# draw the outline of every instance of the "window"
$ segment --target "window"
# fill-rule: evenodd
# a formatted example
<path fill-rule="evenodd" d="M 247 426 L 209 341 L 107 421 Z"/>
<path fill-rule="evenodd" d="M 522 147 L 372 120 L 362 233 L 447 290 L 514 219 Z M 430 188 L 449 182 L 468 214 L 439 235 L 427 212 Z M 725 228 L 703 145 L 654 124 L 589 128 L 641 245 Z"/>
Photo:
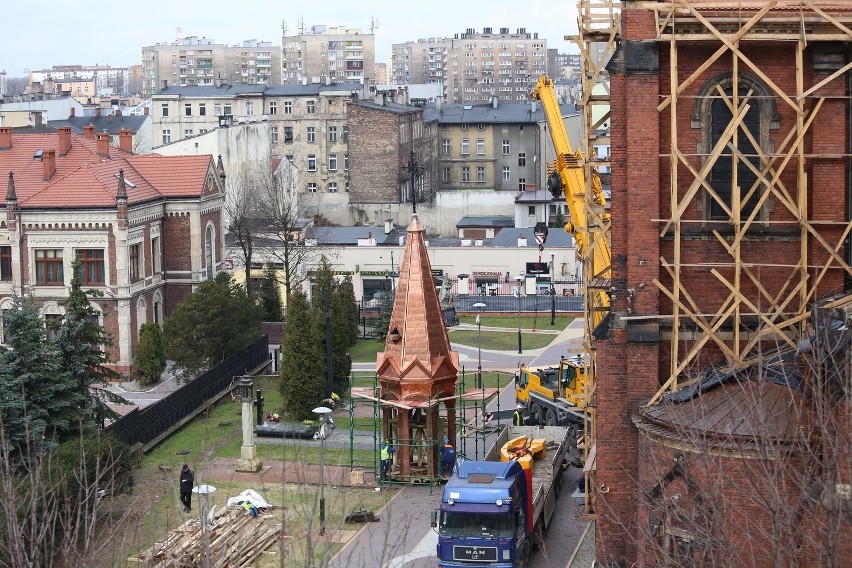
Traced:
<path fill-rule="evenodd" d="M 292 103 L 288 101 L 284 101 L 286 102 L 283 102 L 283 113 L 286 114 L 291 114 L 292 112 Z"/>
<path fill-rule="evenodd" d="M 343 126 L 342 129 L 342 141 L 344 142 L 348 142 L 348 134 L 349 136 L 348 126 Z"/>
<path fill-rule="evenodd" d="M 309 115 L 315 113 L 315 101 L 311 100 L 308 100 L 306 104 L 306 111 Z"/>
<path fill-rule="evenodd" d="M 270 101 L 269 106 L 269 114 L 272 115 L 276 115 L 277 113 L 277 101 Z"/>
<path fill-rule="evenodd" d="M 48 340 L 54 340 L 58 339 L 61 327 L 63 316 L 60 314 L 44 314 L 45 328 L 47 333 L 46 334 Z"/>
<path fill-rule="evenodd" d="M 168 103 L 163 103 L 161 106 L 161 116 L 163 117 L 167 117 L 169 116 L 169 112 Z"/>
<path fill-rule="evenodd" d="M 331 142 L 336 142 L 337 140 L 337 128 L 333 126 L 330 126 L 328 130 L 328 140 Z"/>
<path fill-rule="evenodd" d="M 171 140 L 171 138 L 170 129 L 164 129 L 162 132 L 162 143 L 165 144 L 169 144 Z"/>
<path fill-rule="evenodd" d="M 338 166 L 337 165 L 337 155 L 335 154 L 329 154 L 329 156 L 328 167 L 329 171 L 336 171 Z"/>
<path fill-rule="evenodd" d="M 535 206 L 528 206 L 528 215 L 531 216 L 535 216 L 536 214 L 536 210 Z"/>
<path fill-rule="evenodd" d="M 221 108 L 221 104 L 215 103 L 214 106 L 214 115 L 216 116 L 220 116 L 222 113 Z"/>
<path fill-rule="evenodd" d="M 317 167 L 317 163 L 316 156 L 312 154 L 308 156 L 307 160 L 308 164 L 308 171 L 316 171 Z"/>
<path fill-rule="evenodd" d="M 461 154 L 464 155 L 469 155 L 470 153 L 470 143 L 469 139 L 462 139 L 461 142 Z"/>
<path fill-rule="evenodd" d="M 485 130 L 485 124 L 483 123 L 478 123 L 477 127 L 479 131 Z"/>
<path fill-rule="evenodd" d="M 208 224 L 205 233 L 205 241 L 204 245 L 205 249 L 205 279 L 209 280 L 213 278 L 215 265 L 213 229 L 212 225 Z"/>
<path fill-rule="evenodd" d="M 451 144 L 449 139 L 443 139 L 442 142 L 442 151 L 444 155 L 450 155 L 450 146 Z"/>
<path fill-rule="evenodd" d="M 443 167 L 442 170 L 442 181 L 445 183 L 449 183 L 451 180 L 451 171 L 450 167 Z"/>
<path fill-rule="evenodd" d="M 245 105 L 246 111 L 246 115 L 251 116 L 254 114 L 253 109 L 253 102 L 251 101 L 246 101 Z"/>
<path fill-rule="evenodd" d="M 274 126 L 270 129 L 271 131 L 272 143 L 278 143 L 279 139 L 279 134 L 278 127 Z"/>
<path fill-rule="evenodd" d="M 525 153 L 519 153 L 518 156 L 518 166 L 521 167 L 525 167 L 526 165 L 526 157 Z"/>
<path fill-rule="evenodd" d="M 503 181 L 510 181 L 511 174 L 510 171 L 510 167 L 506 166 L 504 166 L 502 172 L 502 177 Z"/>
<path fill-rule="evenodd" d="M 224 107 L 224 114 L 227 115 L 232 115 L 232 109 L 231 104 L 225 104 Z"/>
<path fill-rule="evenodd" d="M 470 180 L 470 167 L 468 166 L 463 166 L 462 169 L 462 176 L 461 181 L 464 182 L 469 182 Z"/>
<path fill-rule="evenodd" d="M 5 281 L 10 281 L 12 278 L 12 255 L 11 246 L 0 246 L 0 280 Z"/>
<path fill-rule="evenodd" d="M 206 116 L 206 104 L 204 103 L 199 103 L 199 115 L 202 116 Z"/>
<path fill-rule="evenodd" d="M 731 148 L 735 139 L 730 140 L 711 167 L 709 181 L 718 200 L 705 191 L 703 197 L 703 213 L 708 219 L 727 220 L 733 219 L 728 212 L 733 203 L 735 184 L 739 189 L 740 208 L 739 213 L 741 223 L 753 215 L 766 186 L 758 181 L 758 177 L 753 170 L 764 170 L 759 151 L 751 141 L 755 140 L 763 152 L 767 150 L 765 138 L 770 129 L 780 126 L 774 119 L 775 111 L 769 89 L 756 78 L 742 73 L 738 81 L 738 104 L 742 106 L 746 104 L 750 105 L 738 129 L 736 141 L 736 153 Z M 705 152 L 706 155 L 716 146 L 732 119 L 732 113 L 729 104 L 733 105 L 733 75 L 729 74 L 704 86 L 696 103 L 696 115 L 700 117 L 702 132 L 701 147 L 710 149 Z M 754 216 L 757 221 L 766 220 L 769 213 L 765 210 Z M 748 129 L 752 139 L 743 131 Z M 720 86 L 725 97 L 719 95 Z"/>
<path fill-rule="evenodd" d="M 36 283 L 46 285 L 60 285 L 64 284 L 63 262 L 63 249 L 35 249 Z"/>
<path fill-rule="evenodd" d="M 317 193 L 317 184 L 313 182 L 309 182 L 307 185 L 307 191 L 310 193 Z"/>
<path fill-rule="evenodd" d="M 332 182 L 328 184 L 328 192 L 331 193 L 336 193 L 338 190 L 338 186 L 336 182 Z"/>
<path fill-rule="evenodd" d="M 503 140 L 502 143 L 502 154 L 505 155 L 509 155 L 510 153 L 510 141 L 508 140 Z"/>
<path fill-rule="evenodd" d="M 185 116 L 192 116 L 192 104 L 190 103 L 185 103 Z"/>
<path fill-rule="evenodd" d="M 284 142 L 287 143 L 293 143 L 293 128 L 285 125 L 284 130 Z"/>
<path fill-rule="evenodd" d="M 130 274 L 131 283 L 137 281 L 142 277 L 142 247 L 141 243 L 130 245 L 130 250 L 129 252 L 130 256 L 129 260 Z"/>
<path fill-rule="evenodd" d="M 105 284 L 105 272 L 104 249 L 83 249 L 77 251 L 77 258 L 80 262 L 79 271 L 79 275 L 83 284 L 88 285 L 101 285 Z"/>
<path fill-rule="evenodd" d="M 477 166 L 477 182 L 484 182 L 486 181 L 485 174 L 485 167 L 483 166 Z"/>
<path fill-rule="evenodd" d="M 349 156 L 350 155 L 346 154 L 344 156 L 344 170 L 347 171 L 349 170 Z"/>
<path fill-rule="evenodd" d="M 315 127 L 307 127 L 307 142 L 310 143 L 315 143 L 316 139 L 316 134 Z"/>
<path fill-rule="evenodd" d="M 185 129 L 184 132 L 184 138 L 190 137 L 193 136 L 193 130 L 191 129 Z"/>
<path fill-rule="evenodd" d="M 525 191 L 526 187 L 526 183 L 525 178 L 519 178 L 518 187 L 519 191 Z"/>
<path fill-rule="evenodd" d="M 484 155 L 485 153 L 485 140 L 480 138 L 478 139 L 477 140 L 477 155 Z"/>
<path fill-rule="evenodd" d="M 461 130 L 463 131 L 467 131 L 469 128 L 469 124 L 465 123 L 461 124 Z"/>
<path fill-rule="evenodd" d="M 153 266 L 153 273 L 156 274 L 160 273 L 162 269 L 161 264 L 161 249 L 160 251 L 161 244 L 160 237 L 155 237 L 151 239 L 152 262 Z"/>

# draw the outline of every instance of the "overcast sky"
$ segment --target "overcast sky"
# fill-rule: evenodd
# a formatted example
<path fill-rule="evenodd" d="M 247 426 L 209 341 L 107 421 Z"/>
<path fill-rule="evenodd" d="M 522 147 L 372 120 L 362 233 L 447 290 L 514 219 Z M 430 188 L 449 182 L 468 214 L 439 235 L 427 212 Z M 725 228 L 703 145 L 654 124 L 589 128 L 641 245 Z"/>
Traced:
<path fill-rule="evenodd" d="M 144 0 L 137 2 L 108 2 L 87 0 L 30 2 L 17 0 L 2 3 L 3 31 L 0 35 L 0 71 L 5 69 L 10 77 L 24 76 L 27 71 L 73 64 L 108 64 L 119 67 L 141 63 L 141 48 L 146 45 L 175 42 L 180 27 L 180 36 L 206 37 L 229 46 L 251 38 L 281 45 L 282 22 L 286 21 L 288 34 L 297 34 L 301 21 L 308 31 L 312 25 L 343 26 L 369 30 L 372 20 L 376 21 L 376 57 L 378 62 L 388 62 L 391 44 L 429 37 L 451 37 L 472 27 L 481 33 L 482 27 L 524 29 L 548 40 L 548 47 L 564 52 L 578 53 L 577 47 L 561 38 L 577 33 L 575 1 L 505 0 L 432 0 L 428 2 L 335 0 L 307 1 L 228 0 Z"/>

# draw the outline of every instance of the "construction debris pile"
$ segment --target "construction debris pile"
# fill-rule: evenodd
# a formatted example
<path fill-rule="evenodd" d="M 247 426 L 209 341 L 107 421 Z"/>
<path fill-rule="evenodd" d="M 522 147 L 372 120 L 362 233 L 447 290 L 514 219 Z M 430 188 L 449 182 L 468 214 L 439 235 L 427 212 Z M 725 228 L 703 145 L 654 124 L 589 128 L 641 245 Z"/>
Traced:
<path fill-rule="evenodd" d="M 274 514 L 275 507 L 269 507 L 254 518 L 242 506 L 232 506 L 215 512 L 212 520 L 208 523 L 206 539 L 200 518 L 189 520 L 168 534 L 162 543 L 158 543 L 131 560 L 138 562 L 143 566 L 154 568 L 192 568 L 200 566 L 209 566 L 213 568 L 232 568 L 252 566 L 254 561 L 277 540 L 282 530 L 279 515 Z M 204 562 L 204 555 L 208 553 L 209 563 Z"/>

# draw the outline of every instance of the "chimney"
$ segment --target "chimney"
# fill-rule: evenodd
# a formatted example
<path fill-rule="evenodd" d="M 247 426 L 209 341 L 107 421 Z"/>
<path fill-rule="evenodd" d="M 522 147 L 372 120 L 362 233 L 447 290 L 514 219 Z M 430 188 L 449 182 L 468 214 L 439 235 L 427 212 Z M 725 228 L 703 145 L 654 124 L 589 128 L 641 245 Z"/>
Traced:
<path fill-rule="evenodd" d="M 84 137 L 91 140 L 95 140 L 95 129 L 94 125 L 90 123 L 90 124 L 83 126 L 83 133 Z"/>
<path fill-rule="evenodd" d="M 34 123 L 36 127 L 40 127 L 43 126 L 43 119 L 42 112 L 40 111 L 34 111 L 33 116 L 34 114 Z"/>
<path fill-rule="evenodd" d="M 105 157 L 109 157 L 109 134 L 105 132 L 97 133 L 96 137 L 97 145 L 97 152 L 100 156 Z"/>
<path fill-rule="evenodd" d="M 497 107 L 498 109 L 498 98 L 497 96 L 493 96 L 492 99 L 492 108 L 496 109 Z"/>
<path fill-rule="evenodd" d="M 119 117 L 122 116 L 122 113 L 120 108 L 115 110 L 115 116 Z"/>
<path fill-rule="evenodd" d="M 384 223 L 384 232 L 386 235 L 390 233 L 392 231 L 393 227 L 393 220 L 391 219 L 386 219 Z"/>
<path fill-rule="evenodd" d="M 100 107 L 96 107 L 95 112 L 96 112 L 96 116 L 97 118 L 101 117 L 101 109 Z"/>
<path fill-rule="evenodd" d="M 149 115 L 150 110 L 148 106 L 144 106 L 146 107 L 143 107 L 143 113 L 145 116 Z"/>
<path fill-rule="evenodd" d="M 53 176 L 56 170 L 56 154 L 55 150 L 44 150 L 42 155 L 43 171 L 43 181 L 49 181 Z"/>
<path fill-rule="evenodd" d="M 7 149 L 12 147 L 11 127 L 0 127 L 0 150 Z"/>
<path fill-rule="evenodd" d="M 72 106 L 70 110 L 70 117 L 73 118 L 76 116 L 76 108 Z"/>
<path fill-rule="evenodd" d="M 63 126 L 58 128 L 59 144 L 59 155 L 64 156 L 70 151 L 72 143 L 72 139 L 71 130 L 70 126 Z"/>
<path fill-rule="evenodd" d="M 129 153 L 133 153 L 133 134 L 131 130 L 123 128 L 119 132 L 119 148 L 124 151 Z"/>

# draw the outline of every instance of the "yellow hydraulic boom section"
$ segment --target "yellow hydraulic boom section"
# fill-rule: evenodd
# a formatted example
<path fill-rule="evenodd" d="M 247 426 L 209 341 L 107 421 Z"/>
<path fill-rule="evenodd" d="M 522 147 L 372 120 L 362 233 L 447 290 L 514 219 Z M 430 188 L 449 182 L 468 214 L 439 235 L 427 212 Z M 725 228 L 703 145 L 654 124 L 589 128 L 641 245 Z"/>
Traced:
<path fill-rule="evenodd" d="M 584 261 L 584 278 L 586 298 L 593 332 L 610 312 L 609 290 L 611 277 L 611 257 L 608 230 L 610 214 L 605 211 L 606 200 L 596 169 L 592 169 L 591 179 L 588 187 L 584 167 L 585 158 L 579 149 L 574 150 L 564 124 L 552 80 L 546 76 L 541 76 L 531 94 L 531 98 L 540 101 L 548 124 L 556 154 L 556 160 L 548 179 L 548 188 L 556 198 L 564 193 L 570 220 L 563 228 L 575 237 L 578 257 Z M 590 199 L 586 198 L 588 188 L 592 193 Z"/>

